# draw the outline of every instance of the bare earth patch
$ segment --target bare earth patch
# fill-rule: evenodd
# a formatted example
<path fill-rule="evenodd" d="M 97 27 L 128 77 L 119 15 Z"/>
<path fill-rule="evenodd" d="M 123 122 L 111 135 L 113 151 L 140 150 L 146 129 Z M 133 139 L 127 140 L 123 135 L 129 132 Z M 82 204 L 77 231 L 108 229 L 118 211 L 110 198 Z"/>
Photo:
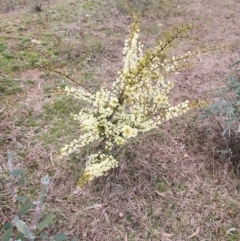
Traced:
<path fill-rule="evenodd" d="M 227 141 L 221 137 L 221 129 L 213 122 L 206 125 L 194 121 L 198 113 L 193 113 L 160 126 L 159 129 L 141 136 L 115 151 L 121 166 L 108 176 L 98 179 L 77 195 L 73 193 L 77 179 L 83 170 L 86 156 L 94 147 L 84 150 L 81 154 L 62 160 L 58 160 L 58 150 L 67 141 L 77 136 L 78 128 L 67 116 L 72 112 L 77 111 L 78 104 L 53 92 L 54 87 L 69 84 L 63 77 L 34 65 L 20 65 L 26 60 L 32 63 L 47 62 L 52 66 L 75 79 L 88 88 L 95 90 L 102 84 L 110 85 L 116 77 L 122 63 L 122 49 L 127 33 L 127 29 L 131 21 L 122 2 L 109 0 L 75 1 L 57 0 L 53 2 L 43 2 L 43 12 L 37 13 L 31 12 L 24 2 L 20 11 L 16 10 L 0 14 L 0 61 L 5 61 L 0 70 L 0 85 L 8 86 L 0 95 L 0 221 L 9 223 L 15 215 L 8 184 L 7 171 L 7 153 L 12 153 L 15 167 L 26 169 L 28 183 L 21 190 L 31 199 L 36 198 L 40 187 L 40 178 L 48 172 L 52 182 L 45 202 L 44 213 L 53 212 L 57 217 L 46 231 L 50 236 L 63 231 L 71 236 L 78 235 L 79 240 L 90 241 L 114 240 L 159 241 L 212 240 L 227 241 L 240 240 L 240 201 L 238 168 L 232 164 L 233 160 L 229 154 L 220 155 L 227 145 Z M 141 37 L 147 48 L 153 46 L 155 41 L 166 30 L 177 24 L 186 23 L 193 25 L 192 37 L 198 39 L 180 43 L 177 53 L 209 46 L 232 43 L 239 45 L 240 1 L 191 0 L 165 1 L 166 6 L 159 1 L 131 1 L 135 8 L 140 10 L 143 16 L 141 20 Z M 176 85 L 172 93 L 173 101 L 209 98 L 212 92 L 222 84 L 221 80 L 229 73 L 229 65 L 239 59 L 239 50 L 235 48 L 199 57 L 196 65 L 171 78 Z M 41 44 L 31 43 L 32 39 L 40 40 Z M 239 154 L 234 153 L 234 162 L 239 159 Z M 25 221 L 31 220 L 31 213 L 25 217 Z M 7 56 L 1 60 L 1 55 Z"/>

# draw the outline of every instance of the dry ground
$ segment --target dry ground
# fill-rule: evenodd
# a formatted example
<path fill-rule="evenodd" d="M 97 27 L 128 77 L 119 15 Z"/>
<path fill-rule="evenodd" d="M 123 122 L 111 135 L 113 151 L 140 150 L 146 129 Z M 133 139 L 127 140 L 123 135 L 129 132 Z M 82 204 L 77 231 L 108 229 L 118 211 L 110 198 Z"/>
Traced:
<path fill-rule="evenodd" d="M 40 178 L 48 172 L 52 182 L 45 201 L 44 212 L 53 212 L 56 216 L 54 222 L 46 232 L 50 235 L 60 232 L 65 232 L 71 236 L 78 235 L 78 240 L 91 241 L 135 241 L 158 240 L 167 241 L 204 240 L 235 241 L 240 240 L 240 184 L 236 166 L 231 165 L 233 155 L 235 163 L 239 158 L 238 153 L 229 154 L 227 147 L 239 151 L 236 138 L 230 141 L 221 137 L 221 130 L 215 122 L 202 123 L 194 121 L 198 113 L 194 113 L 161 125 L 159 129 L 141 136 L 115 152 L 121 166 L 108 176 L 95 181 L 79 195 L 73 194 L 77 179 L 83 170 L 85 157 L 92 149 L 86 149 L 82 155 L 60 160 L 56 159 L 59 148 L 78 134 L 77 126 L 67 117 L 70 113 L 78 110 L 78 104 L 69 98 L 52 93 L 54 87 L 69 84 L 67 80 L 57 74 L 38 67 L 38 63 L 45 63 L 81 82 L 86 87 L 96 91 L 102 83 L 110 84 L 113 80 L 122 63 L 122 48 L 131 20 L 121 0 L 94 0 L 88 1 L 78 0 L 65 0 L 43 1 L 41 12 L 32 11 L 32 1 L 2 0 L 0 6 L 0 162 L 0 222 L 10 222 L 15 215 L 14 206 L 9 191 L 7 172 L 7 152 L 12 154 L 15 168 L 24 168 L 28 181 L 19 192 L 34 200 L 38 194 Z M 141 0 L 131 0 L 133 8 L 141 12 L 141 37 L 147 48 L 151 47 L 164 31 L 177 24 L 189 23 L 193 26 L 192 37 L 197 39 L 181 43 L 176 51 L 184 51 L 196 49 L 202 46 L 212 46 L 224 43 L 239 43 L 240 2 L 236 0 L 219 1 L 209 0 L 171 0 L 167 1 Z M 237 48 L 199 57 L 197 66 L 190 68 L 174 78 L 175 88 L 172 93 L 173 100 L 208 98 L 210 92 L 221 85 L 221 79 L 229 73 L 229 65 L 240 58 Z M 32 215 L 26 215 L 25 221 L 29 221 Z"/>

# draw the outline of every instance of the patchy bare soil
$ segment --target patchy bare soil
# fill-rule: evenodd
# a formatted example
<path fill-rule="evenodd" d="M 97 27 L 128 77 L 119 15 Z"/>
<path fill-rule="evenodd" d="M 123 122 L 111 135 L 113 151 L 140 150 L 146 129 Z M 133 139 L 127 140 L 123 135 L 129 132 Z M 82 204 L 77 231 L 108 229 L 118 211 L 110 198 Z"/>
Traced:
<path fill-rule="evenodd" d="M 91 152 L 91 148 L 84 150 L 83 154 L 62 160 L 57 159 L 57 152 L 62 145 L 78 135 L 78 126 L 68 118 L 70 113 L 78 110 L 78 104 L 70 98 L 54 93 L 53 88 L 69 84 L 68 80 L 59 75 L 38 66 L 45 64 L 69 76 L 94 91 L 102 84 L 109 84 L 116 78 L 116 74 L 122 63 L 122 48 L 131 20 L 121 0 L 90 1 L 76 0 L 67 0 L 43 1 L 41 12 L 33 11 L 30 1 L 13 1 L 3 0 L 0 5 L 0 194 L 0 223 L 10 222 L 16 214 L 9 189 L 7 153 L 12 153 L 14 168 L 24 168 L 27 175 L 27 183 L 18 191 L 35 201 L 40 189 L 40 178 L 48 173 L 52 180 L 42 213 L 52 212 L 57 216 L 46 232 L 50 235 L 63 231 L 71 236 L 78 235 L 78 240 L 91 241 L 113 240 L 136 241 L 167 241 L 204 240 L 235 241 L 240 240 L 240 200 L 238 168 L 231 163 L 239 160 L 238 138 L 230 141 L 221 137 L 222 131 L 215 121 L 206 123 L 194 122 L 198 113 L 192 113 L 162 125 L 156 130 L 140 137 L 115 152 L 121 165 L 108 176 L 95 181 L 79 195 L 73 194 L 77 180 L 83 169 L 86 155 Z M 191 35 L 193 39 L 180 43 L 175 52 L 179 53 L 204 47 L 233 43 L 239 46 L 240 2 L 235 0 L 220 1 L 208 0 L 172 0 L 167 1 L 139 0 L 130 0 L 133 8 L 141 12 L 141 38 L 147 48 L 152 46 L 164 31 L 177 24 L 191 24 L 193 28 Z M 198 57 L 197 64 L 176 76 L 171 77 L 176 85 L 172 93 L 173 101 L 208 98 L 212 92 L 222 85 L 222 80 L 230 71 L 229 66 L 240 58 L 239 49 L 234 48 Z M 31 221 L 31 213 L 24 216 L 26 222 Z M 231 154 L 226 150 L 235 146 L 235 153 Z"/>

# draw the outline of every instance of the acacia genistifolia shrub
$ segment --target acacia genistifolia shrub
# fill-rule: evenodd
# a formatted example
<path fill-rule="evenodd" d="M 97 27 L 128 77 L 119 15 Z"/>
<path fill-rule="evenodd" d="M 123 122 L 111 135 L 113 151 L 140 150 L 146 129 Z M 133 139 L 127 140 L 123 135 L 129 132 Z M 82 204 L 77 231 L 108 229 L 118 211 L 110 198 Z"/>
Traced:
<path fill-rule="evenodd" d="M 167 57 L 169 50 L 173 47 L 176 40 L 187 37 L 188 26 L 182 26 L 173 28 L 170 32 L 166 33 L 160 41 L 158 41 L 154 49 L 143 52 L 143 46 L 139 39 L 139 19 L 136 15 L 129 31 L 129 36 L 126 40 L 123 52 L 123 67 L 119 74 L 118 78 L 113 82 L 111 87 L 102 87 L 96 93 L 92 93 L 82 88 L 67 87 L 62 91 L 75 98 L 86 102 L 85 107 L 81 109 L 78 114 L 72 114 L 73 119 L 80 123 L 82 133 L 79 137 L 63 147 L 60 151 L 60 157 L 67 156 L 92 143 L 99 142 L 99 152 L 93 154 L 88 157 L 85 170 L 78 181 L 78 186 L 82 186 L 87 182 L 92 180 L 96 177 L 106 175 L 113 168 L 118 167 L 118 162 L 111 153 L 114 147 L 122 145 L 132 138 L 136 138 L 140 134 L 156 128 L 163 122 L 179 116 L 185 113 L 189 110 L 204 103 L 187 100 L 174 106 L 169 102 L 168 95 L 173 86 L 173 83 L 165 80 L 168 75 L 179 71 L 186 68 L 190 65 L 189 59 L 194 59 L 198 53 L 212 50 L 206 50 L 191 52 L 178 56 Z"/>

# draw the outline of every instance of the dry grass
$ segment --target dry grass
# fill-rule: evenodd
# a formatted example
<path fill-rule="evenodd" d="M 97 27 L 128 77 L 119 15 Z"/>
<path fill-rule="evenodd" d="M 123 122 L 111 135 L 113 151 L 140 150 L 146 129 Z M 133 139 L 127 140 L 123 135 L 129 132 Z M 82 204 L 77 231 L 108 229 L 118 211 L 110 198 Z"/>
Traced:
<path fill-rule="evenodd" d="M 193 122 L 196 113 L 164 124 L 154 131 L 141 136 L 115 152 L 121 165 L 108 176 L 95 181 L 79 195 L 73 195 L 77 178 L 82 172 L 86 155 L 95 147 L 84 150 L 81 156 L 73 156 L 69 159 L 59 160 L 55 158 L 58 150 L 63 144 L 77 135 L 77 126 L 68 119 L 69 113 L 78 109 L 77 103 L 52 93 L 54 87 L 69 83 L 56 74 L 29 64 L 47 61 L 58 70 L 68 74 L 88 88 L 95 90 L 103 83 L 108 84 L 113 81 L 121 64 L 123 42 L 127 35 L 127 28 L 131 21 L 121 1 L 93 1 L 57 0 L 49 4 L 47 9 L 44 1 L 42 12 L 34 13 L 28 8 L 1 14 L 0 33 L 0 62 L 2 66 L 0 72 L 0 114 L 0 192 L 1 196 L 0 221 L 10 221 L 14 214 L 13 205 L 8 191 L 7 164 L 6 152 L 12 153 L 15 166 L 25 168 L 28 181 L 21 191 L 34 199 L 38 193 L 40 178 L 48 172 L 53 180 L 45 204 L 45 211 L 53 212 L 57 217 L 46 233 L 65 232 L 72 236 L 77 234 L 80 240 L 92 241 L 171 240 L 177 241 L 194 240 L 240 241 L 240 201 L 238 168 L 231 163 L 239 160 L 237 140 L 224 140 L 215 121 L 205 125 Z M 176 23 L 193 23 L 193 37 L 199 37 L 198 41 L 181 44 L 179 50 L 194 49 L 200 46 L 239 41 L 238 25 L 240 4 L 236 1 L 230 0 L 218 3 L 214 1 L 179 0 L 181 1 L 163 1 L 167 4 L 162 6 L 161 1 L 132 1 L 135 7 L 144 12 L 141 24 L 143 40 L 146 46 L 152 46 L 161 33 Z M 221 79 L 228 73 L 228 66 L 238 58 L 238 53 L 234 50 L 199 58 L 199 64 L 174 77 L 176 85 L 172 95 L 175 100 L 201 98 L 208 96 L 209 90 L 218 87 Z M 226 149 L 227 145 L 236 151 L 231 155 L 217 152 Z M 231 235 L 226 232 L 234 227 Z M 36 43 L 32 39 L 40 41 L 40 45 Z M 31 219 L 30 214 L 25 220 Z"/>

